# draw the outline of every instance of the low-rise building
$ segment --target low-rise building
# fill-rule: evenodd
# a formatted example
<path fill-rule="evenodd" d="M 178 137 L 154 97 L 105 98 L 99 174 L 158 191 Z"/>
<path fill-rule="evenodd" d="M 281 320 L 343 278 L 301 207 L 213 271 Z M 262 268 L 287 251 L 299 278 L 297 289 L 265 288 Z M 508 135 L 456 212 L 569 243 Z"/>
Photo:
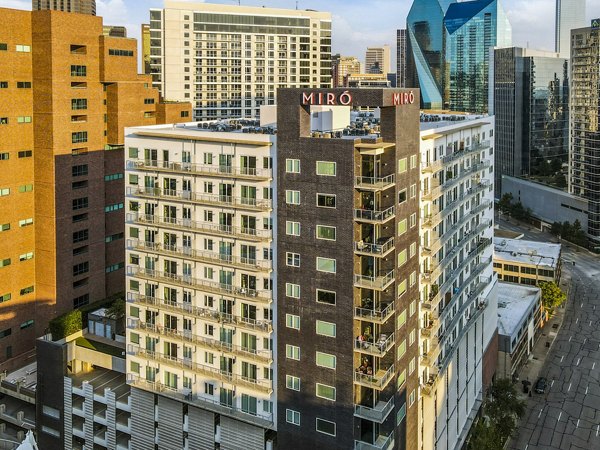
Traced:
<path fill-rule="evenodd" d="M 498 326 L 499 344 L 497 377 L 518 379 L 518 370 L 528 358 L 532 351 L 544 321 L 541 297 L 541 291 L 538 287 L 530 286 L 520 286 L 513 283 L 507 283 L 499 282 L 498 287 Z"/>
<path fill-rule="evenodd" d="M 561 244 L 494 237 L 494 270 L 498 275 L 498 280 L 509 282 L 537 286 L 540 281 L 559 283 L 561 271 Z"/>

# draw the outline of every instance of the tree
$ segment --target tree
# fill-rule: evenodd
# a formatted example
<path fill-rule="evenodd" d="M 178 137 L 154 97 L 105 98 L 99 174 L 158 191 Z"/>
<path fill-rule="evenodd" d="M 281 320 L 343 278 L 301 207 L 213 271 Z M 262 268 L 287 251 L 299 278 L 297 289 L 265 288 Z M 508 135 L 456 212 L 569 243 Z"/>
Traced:
<path fill-rule="evenodd" d="M 113 319 L 119 319 L 125 316 L 126 310 L 126 302 L 122 299 L 116 299 L 113 303 L 107 310 L 106 315 Z"/>
<path fill-rule="evenodd" d="M 554 222 L 552 225 L 550 232 L 554 235 L 557 236 L 561 236 L 562 234 L 562 223 L 558 222 Z"/>
<path fill-rule="evenodd" d="M 545 282 L 541 281 L 543 282 L 539 282 L 539 286 L 542 292 L 542 303 L 545 309 L 549 311 L 553 311 L 557 307 L 564 303 L 566 299 L 566 295 L 559 287 L 555 282 Z"/>
<path fill-rule="evenodd" d="M 501 198 L 498 203 L 498 208 L 500 212 L 505 213 L 509 213 L 511 209 L 511 203 L 513 199 L 513 197 L 511 193 L 505 193 Z"/>
<path fill-rule="evenodd" d="M 496 450 L 503 447 L 503 439 L 494 423 L 488 423 L 484 420 L 479 420 L 473 429 L 471 437 L 469 441 L 468 450 Z"/>
<path fill-rule="evenodd" d="M 525 403 L 519 399 L 515 387 L 509 379 L 499 379 L 489 388 L 488 393 L 490 400 L 487 405 L 486 411 L 491 420 L 495 425 L 499 434 L 507 438 L 512 434 L 516 426 L 516 418 L 520 418 L 525 412 Z"/>

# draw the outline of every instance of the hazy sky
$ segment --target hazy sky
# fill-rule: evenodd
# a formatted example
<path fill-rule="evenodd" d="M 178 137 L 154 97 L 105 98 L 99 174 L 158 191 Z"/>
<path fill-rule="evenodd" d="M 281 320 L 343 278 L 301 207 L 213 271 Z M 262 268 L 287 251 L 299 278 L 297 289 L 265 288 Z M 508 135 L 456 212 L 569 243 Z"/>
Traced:
<path fill-rule="evenodd" d="M 404 28 L 407 15 L 413 0 L 298 0 L 241 0 L 241 5 L 294 8 L 297 2 L 300 9 L 310 9 L 331 11 L 333 15 L 333 52 L 356 56 L 363 59 L 366 46 L 388 44 L 395 48 L 396 29 Z M 554 26 L 555 0 L 504 0 L 503 4 L 512 24 L 514 45 L 547 50 L 554 50 Z M 163 0 L 97 0 L 97 11 L 106 24 L 127 26 L 130 37 L 140 38 L 140 24 L 149 20 L 148 8 L 162 6 Z M 0 6 L 22 9 L 31 9 L 31 0 L 0 0 Z M 600 16 L 600 0 L 587 0 L 587 16 L 589 20 Z M 213 0 L 212 3 L 237 4 L 238 0 Z"/>

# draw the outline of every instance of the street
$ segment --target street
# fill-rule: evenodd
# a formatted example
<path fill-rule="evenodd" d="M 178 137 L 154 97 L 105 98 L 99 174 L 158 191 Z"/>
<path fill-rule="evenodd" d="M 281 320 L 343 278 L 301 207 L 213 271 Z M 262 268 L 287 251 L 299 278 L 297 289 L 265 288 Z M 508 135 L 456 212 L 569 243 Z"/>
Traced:
<path fill-rule="evenodd" d="M 540 373 L 548 379 L 548 387 L 544 395 L 536 394 L 527 399 L 527 408 L 515 437 L 508 448 L 516 450 L 539 450 L 600 449 L 600 259 L 587 251 L 563 244 L 563 279 L 567 281 L 569 294 L 564 313 L 564 319 Z M 540 241 L 555 241 L 554 237 L 539 231 L 516 226 L 499 219 L 500 228 L 524 232 L 524 239 Z"/>

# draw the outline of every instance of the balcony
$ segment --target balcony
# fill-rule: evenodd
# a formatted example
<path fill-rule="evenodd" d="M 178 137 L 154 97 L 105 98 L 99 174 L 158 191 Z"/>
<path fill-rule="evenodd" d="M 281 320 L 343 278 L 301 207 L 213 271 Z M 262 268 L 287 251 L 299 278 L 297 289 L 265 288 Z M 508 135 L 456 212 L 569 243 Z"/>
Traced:
<path fill-rule="evenodd" d="M 272 230 L 264 230 L 252 228 L 246 228 L 228 225 L 215 224 L 210 222 L 200 222 L 189 219 L 180 219 L 141 214 L 135 214 L 129 213 L 126 217 L 127 222 L 143 225 L 159 226 L 170 229 L 181 230 L 216 236 L 232 238 L 237 238 L 248 241 L 257 242 L 267 242 L 272 240 Z"/>
<path fill-rule="evenodd" d="M 354 350 L 359 353 L 364 353 L 372 355 L 379 357 L 382 357 L 391 349 L 395 342 L 394 333 L 391 333 L 391 335 L 385 334 L 381 334 L 377 342 L 369 342 L 365 340 L 361 340 L 357 339 L 354 340 Z"/>
<path fill-rule="evenodd" d="M 127 382 L 131 385 L 145 390 L 163 395 L 174 399 L 180 402 L 185 402 L 216 413 L 232 416 L 241 421 L 269 429 L 273 429 L 273 419 L 272 414 L 261 411 L 255 415 L 243 411 L 234 405 L 229 405 L 223 404 L 216 400 L 204 397 L 198 394 L 194 395 L 189 389 L 177 389 L 158 382 L 154 382 L 142 379 L 136 375 L 129 373 Z"/>
<path fill-rule="evenodd" d="M 384 177 L 369 177 L 359 176 L 355 177 L 355 188 L 357 189 L 371 191 L 379 191 L 387 189 L 395 186 L 395 176 L 396 175 L 392 174 Z"/>
<path fill-rule="evenodd" d="M 250 300 L 254 302 L 272 303 L 272 292 L 268 290 L 257 290 L 245 287 L 241 287 L 192 277 L 187 275 L 181 275 L 133 266 L 127 266 L 127 275 L 185 287 L 190 287 L 205 292 L 214 293 L 220 295 L 226 295 L 238 298 Z"/>
<path fill-rule="evenodd" d="M 354 373 L 354 382 L 359 385 L 375 389 L 380 391 L 384 389 L 394 377 L 395 373 L 394 365 L 393 364 L 387 369 L 382 369 L 378 370 L 375 374 L 367 374 L 359 372 L 357 368 Z"/>
<path fill-rule="evenodd" d="M 128 319 L 128 328 L 138 330 L 145 331 L 152 334 L 177 339 L 204 347 L 217 350 L 217 351 L 230 353 L 244 358 L 253 360 L 268 364 L 272 362 L 272 352 L 269 350 L 257 350 L 210 338 L 196 335 L 191 332 L 168 328 L 160 325 L 144 322 L 138 319 Z"/>
<path fill-rule="evenodd" d="M 272 179 L 272 170 L 257 168 L 216 165 L 204 165 L 192 163 L 184 163 L 163 161 L 151 160 L 128 160 L 127 165 L 128 169 L 147 170 L 157 172 L 163 172 L 183 174 L 187 175 L 192 174 L 203 176 L 223 178 L 233 178 L 260 181 L 267 181 Z M 265 145 L 270 145 L 266 142 Z"/>
<path fill-rule="evenodd" d="M 272 263 L 267 260 L 258 260 L 254 258 L 241 257 L 206 251 L 199 251 L 190 247 L 180 247 L 172 245 L 164 245 L 159 243 L 142 241 L 134 239 L 126 241 L 128 248 L 153 253 L 190 259 L 210 264 L 215 264 L 223 266 L 230 266 L 254 272 L 270 272 Z"/>
<path fill-rule="evenodd" d="M 378 436 L 373 444 L 369 443 L 363 441 L 355 440 L 354 450 L 390 450 L 394 448 L 395 441 L 394 440 L 394 432 L 392 431 L 388 436 L 382 435 Z"/>
<path fill-rule="evenodd" d="M 388 237 L 382 237 L 377 240 L 377 243 L 374 244 L 366 242 L 363 240 L 354 243 L 355 249 L 355 253 L 367 256 L 383 257 L 387 256 L 390 252 L 394 250 L 395 246 L 395 242 L 394 237 L 386 238 Z"/>
<path fill-rule="evenodd" d="M 265 379 L 254 379 L 223 370 L 210 366 L 203 365 L 192 361 L 191 359 L 180 358 L 130 345 L 127 353 L 162 363 L 172 367 L 187 369 L 230 384 L 239 385 L 266 393 L 272 393 L 272 381 Z"/>
<path fill-rule="evenodd" d="M 395 311 L 395 306 L 393 301 L 388 304 L 382 303 L 379 307 L 371 308 L 355 307 L 354 319 L 367 321 L 376 323 L 381 324 L 385 323 L 393 314 Z"/>
<path fill-rule="evenodd" d="M 387 222 L 395 217 L 395 208 L 396 207 L 392 206 L 384 210 L 355 209 L 354 217 L 356 221 L 369 223 L 382 224 Z"/>
<path fill-rule="evenodd" d="M 440 159 L 438 159 L 434 161 L 423 161 L 421 164 L 421 169 L 422 173 L 434 173 L 442 169 L 443 167 L 443 161 Z"/>
<path fill-rule="evenodd" d="M 364 419 L 379 423 L 383 423 L 387 417 L 394 407 L 394 400 L 392 396 L 387 402 L 379 401 L 373 408 L 361 405 L 355 404 L 354 416 Z"/>
<path fill-rule="evenodd" d="M 255 198 L 245 197 L 238 197 L 225 195 L 199 194 L 195 192 L 156 188 L 136 187 L 127 187 L 127 195 L 135 197 L 145 198 L 160 199 L 170 201 L 201 204 L 201 205 L 225 207 L 237 209 L 253 211 L 269 212 L 273 209 L 271 200 L 265 199 L 260 200 Z"/>
<path fill-rule="evenodd" d="M 386 273 L 382 273 L 376 276 L 371 276 L 355 274 L 354 277 L 354 286 L 360 288 L 371 289 L 381 291 L 385 290 L 388 287 L 395 282 L 395 272 L 392 268 L 392 270 Z"/>
<path fill-rule="evenodd" d="M 234 325 L 255 331 L 270 332 L 273 330 L 271 321 L 267 320 L 257 320 L 252 318 L 223 313 L 215 310 L 194 306 L 190 303 L 173 302 L 154 297 L 131 293 L 128 293 L 128 301 L 130 302 L 153 306 L 163 310 L 172 311 L 176 313 L 193 315 L 199 318 L 217 323 L 224 323 Z"/>

